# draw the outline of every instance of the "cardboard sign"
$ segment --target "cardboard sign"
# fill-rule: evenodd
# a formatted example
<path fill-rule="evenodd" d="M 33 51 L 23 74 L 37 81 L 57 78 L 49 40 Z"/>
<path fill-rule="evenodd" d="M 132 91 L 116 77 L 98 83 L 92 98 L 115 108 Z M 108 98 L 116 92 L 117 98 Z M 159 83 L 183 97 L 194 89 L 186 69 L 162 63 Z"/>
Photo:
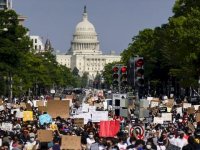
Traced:
<path fill-rule="evenodd" d="M 172 121 L 172 113 L 163 113 L 161 114 L 162 116 L 163 121 Z"/>
<path fill-rule="evenodd" d="M 163 124 L 163 118 L 161 117 L 154 117 L 154 122 L 153 123 L 159 124 Z"/>
<path fill-rule="evenodd" d="M 51 130 L 38 130 L 37 135 L 38 133 L 38 140 L 41 142 L 51 142 L 53 139 L 53 131 Z"/>
<path fill-rule="evenodd" d="M 189 121 L 188 120 L 188 125 L 189 129 L 191 129 L 194 133 L 195 129 L 195 128 L 193 124 Z"/>
<path fill-rule="evenodd" d="M 23 111 L 23 119 L 24 123 L 26 121 L 33 121 L 33 111 Z"/>
<path fill-rule="evenodd" d="M 94 111 L 92 114 L 92 122 L 97 122 L 104 121 L 108 120 L 108 111 Z"/>
<path fill-rule="evenodd" d="M 79 127 L 84 127 L 84 118 L 74 118 L 74 124 L 78 126 Z"/>
<path fill-rule="evenodd" d="M 188 114 L 192 114 L 195 113 L 195 108 L 193 107 L 188 107 L 187 110 Z"/>
<path fill-rule="evenodd" d="M 21 102 L 20 104 L 20 108 L 21 107 L 25 109 L 26 107 L 26 103 L 25 102 Z"/>
<path fill-rule="evenodd" d="M 117 120 L 113 120 L 109 121 L 100 121 L 100 125 L 99 136 L 102 137 L 112 137 L 117 136 L 115 135 L 119 132 L 120 128 L 120 122 Z"/>
<path fill-rule="evenodd" d="M 196 116 L 196 122 L 199 122 L 200 120 L 200 113 L 197 113 Z"/>
<path fill-rule="evenodd" d="M 28 103 L 26 103 L 26 110 L 28 111 L 32 111 L 32 108 L 30 104 Z"/>
<path fill-rule="evenodd" d="M 43 106 L 45 106 L 44 101 L 36 101 L 36 107 Z"/>
<path fill-rule="evenodd" d="M 5 131 L 12 131 L 13 127 L 13 124 L 11 123 L 2 123 L 1 129 Z"/>
<path fill-rule="evenodd" d="M 0 99 L 0 105 L 3 105 L 3 99 Z"/>
<path fill-rule="evenodd" d="M 80 150 L 81 148 L 81 137 L 79 136 L 71 136 L 63 135 L 62 137 L 61 144 L 61 148 L 64 149 L 76 150 Z"/>
<path fill-rule="evenodd" d="M 60 97 L 54 97 L 54 100 L 60 100 Z"/>
<path fill-rule="evenodd" d="M 174 99 L 168 99 L 168 101 L 165 105 L 170 108 L 172 108 L 174 104 Z"/>
<path fill-rule="evenodd" d="M 40 113 L 47 112 L 47 107 L 45 106 L 38 106 L 38 110 Z"/>
<path fill-rule="evenodd" d="M 55 118 L 59 116 L 62 118 L 69 118 L 69 101 L 57 101 L 51 100 L 53 101 L 48 101 L 47 104 L 47 111 L 49 115 L 53 118 Z"/>
<path fill-rule="evenodd" d="M 187 108 L 191 107 L 191 103 L 183 103 L 183 108 Z"/>

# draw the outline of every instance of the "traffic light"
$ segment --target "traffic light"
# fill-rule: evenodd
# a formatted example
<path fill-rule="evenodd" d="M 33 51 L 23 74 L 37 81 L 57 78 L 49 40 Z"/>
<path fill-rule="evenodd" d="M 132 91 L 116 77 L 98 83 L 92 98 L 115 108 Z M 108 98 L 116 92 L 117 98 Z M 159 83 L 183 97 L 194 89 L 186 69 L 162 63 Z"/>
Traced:
<path fill-rule="evenodd" d="M 114 87 L 118 87 L 119 83 L 119 67 L 118 66 L 114 66 L 112 69 L 113 75 L 112 74 L 113 79 L 113 83 L 112 83 Z"/>
<path fill-rule="evenodd" d="M 121 66 L 120 70 L 121 68 L 120 75 L 120 85 L 123 87 L 127 86 L 128 83 L 127 78 L 128 77 L 127 74 L 127 66 Z"/>
<path fill-rule="evenodd" d="M 138 87 L 143 87 L 144 85 L 144 62 L 143 57 L 135 57 L 134 60 L 134 66 L 135 64 L 134 69 L 134 85 Z"/>

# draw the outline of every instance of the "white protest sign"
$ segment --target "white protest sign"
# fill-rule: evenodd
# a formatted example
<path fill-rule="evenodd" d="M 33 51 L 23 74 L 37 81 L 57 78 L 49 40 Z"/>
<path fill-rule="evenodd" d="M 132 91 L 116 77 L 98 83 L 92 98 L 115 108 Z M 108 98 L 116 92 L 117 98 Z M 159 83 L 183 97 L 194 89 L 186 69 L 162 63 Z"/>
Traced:
<path fill-rule="evenodd" d="M 195 109 L 195 110 L 199 110 L 200 105 L 193 105 Z"/>
<path fill-rule="evenodd" d="M 105 102 L 103 102 L 104 108 L 104 110 L 108 109 L 108 105 L 107 101 Z"/>
<path fill-rule="evenodd" d="M 12 131 L 13 127 L 13 124 L 11 123 L 2 123 L 1 128 L 2 130 L 7 131 Z"/>
<path fill-rule="evenodd" d="M 92 114 L 92 122 L 97 122 L 104 121 L 108 120 L 108 111 L 94 111 Z"/>
<path fill-rule="evenodd" d="M 161 114 L 163 121 L 172 121 L 172 113 L 161 113 Z"/>
<path fill-rule="evenodd" d="M 18 108 L 16 109 L 11 109 L 11 114 L 14 114 L 15 110 L 17 112 L 21 110 Z"/>
<path fill-rule="evenodd" d="M 149 107 L 149 101 L 145 99 L 141 99 L 140 102 L 140 107 L 147 108 Z"/>
<path fill-rule="evenodd" d="M 16 113 L 16 118 L 23 118 L 23 112 L 19 111 Z"/>
<path fill-rule="evenodd" d="M 96 111 L 96 106 L 89 106 L 89 112 L 92 113 L 95 111 Z"/>
<path fill-rule="evenodd" d="M 182 111 L 182 107 L 178 107 L 177 109 L 176 107 L 177 115 L 179 113 L 182 117 L 183 112 Z"/>
<path fill-rule="evenodd" d="M 0 105 L 0 111 L 3 111 L 4 110 L 4 106 L 2 105 Z"/>
<path fill-rule="evenodd" d="M 159 102 L 153 101 L 151 101 L 151 106 L 150 104 L 151 108 L 155 107 L 159 105 Z"/>
<path fill-rule="evenodd" d="M 34 107 L 37 107 L 37 101 L 40 101 L 38 100 L 33 100 L 33 103 Z"/>
<path fill-rule="evenodd" d="M 80 113 L 82 114 L 74 115 L 73 118 L 84 118 L 84 124 L 87 124 L 90 119 L 91 121 L 91 114 L 89 113 Z"/>
<path fill-rule="evenodd" d="M 183 103 L 183 108 L 187 108 L 191 107 L 191 103 Z"/>
<path fill-rule="evenodd" d="M 147 97 L 148 102 L 149 101 L 153 100 L 153 97 Z"/>
<path fill-rule="evenodd" d="M 82 112 L 88 112 L 89 110 L 89 104 L 82 104 Z"/>
<path fill-rule="evenodd" d="M 154 119 L 153 123 L 162 124 L 163 124 L 163 118 L 159 117 L 154 117 Z"/>

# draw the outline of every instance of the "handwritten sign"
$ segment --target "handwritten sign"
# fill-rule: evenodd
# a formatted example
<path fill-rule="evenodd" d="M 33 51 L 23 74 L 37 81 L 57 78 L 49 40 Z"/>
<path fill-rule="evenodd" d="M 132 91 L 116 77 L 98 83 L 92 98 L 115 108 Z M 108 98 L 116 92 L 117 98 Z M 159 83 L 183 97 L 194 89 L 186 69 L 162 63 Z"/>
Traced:
<path fill-rule="evenodd" d="M 62 149 L 80 150 L 81 148 L 81 137 L 79 136 L 69 136 L 66 135 L 62 136 L 62 138 L 61 145 Z"/>

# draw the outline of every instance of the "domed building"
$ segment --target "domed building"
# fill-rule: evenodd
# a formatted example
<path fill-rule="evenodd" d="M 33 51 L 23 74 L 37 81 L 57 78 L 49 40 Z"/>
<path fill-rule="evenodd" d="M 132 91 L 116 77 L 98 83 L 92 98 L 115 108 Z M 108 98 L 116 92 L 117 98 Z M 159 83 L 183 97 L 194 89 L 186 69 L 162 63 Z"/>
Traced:
<path fill-rule="evenodd" d="M 64 65 L 72 69 L 72 71 L 75 67 L 79 70 L 79 74 L 81 75 L 85 72 L 89 72 L 89 79 L 93 80 L 95 77 L 97 73 L 101 73 L 101 71 L 103 71 L 105 64 L 110 63 L 116 61 L 120 61 L 121 57 L 113 54 L 107 55 L 103 55 L 101 50 L 100 49 L 100 45 L 96 31 L 94 26 L 88 19 L 88 15 L 86 9 L 86 7 L 84 7 L 83 17 L 81 22 L 78 23 L 75 29 L 75 33 L 73 34 L 73 38 L 71 42 L 71 46 L 69 50 L 66 55 L 56 55 L 57 62 L 62 65 Z"/>

